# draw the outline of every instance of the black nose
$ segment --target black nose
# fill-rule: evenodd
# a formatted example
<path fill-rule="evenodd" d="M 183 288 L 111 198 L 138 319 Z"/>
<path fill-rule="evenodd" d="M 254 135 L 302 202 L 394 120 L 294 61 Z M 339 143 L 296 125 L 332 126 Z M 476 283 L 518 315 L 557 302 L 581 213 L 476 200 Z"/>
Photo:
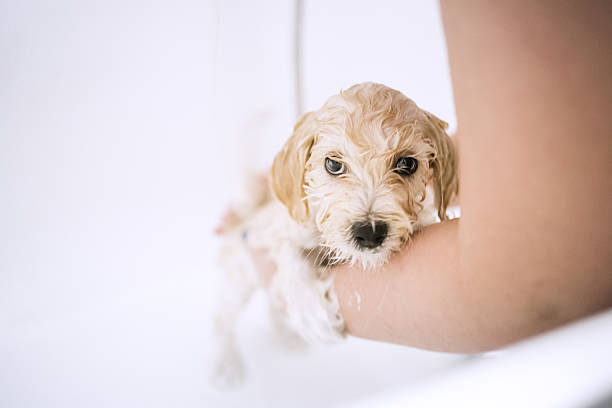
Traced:
<path fill-rule="evenodd" d="M 352 225 L 352 234 L 357 247 L 363 249 L 365 248 L 372 249 L 380 246 L 387 236 L 388 228 L 387 224 L 377 220 L 373 225 L 372 222 L 359 222 Z"/>

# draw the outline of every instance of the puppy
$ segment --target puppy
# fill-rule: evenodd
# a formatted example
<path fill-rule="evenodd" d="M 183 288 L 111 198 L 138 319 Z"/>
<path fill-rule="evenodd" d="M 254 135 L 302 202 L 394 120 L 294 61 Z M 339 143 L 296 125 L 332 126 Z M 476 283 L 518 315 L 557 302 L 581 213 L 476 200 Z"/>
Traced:
<path fill-rule="evenodd" d="M 296 124 L 292 135 L 275 158 L 269 176 L 269 188 L 251 192 L 252 202 L 244 206 L 232 224 L 225 229 L 219 262 L 226 273 L 229 289 L 224 293 L 220 311 L 215 320 L 215 329 L 219 350 L 215 379 L 222 385 L 233 385 L 243 380 L 244 368 L 234 340 L 234 325 L 241 309 L 260 283 L 249 250 L 265 250 L 278 269 L 268 287 L 274 320 L 308 341 L 334 342 L 345 337 L 343 320 L 333 289 L 333 265 L 339 263 L 359 264 L 375 273 L 419 228 L 446 218 L 447 205 L 458 191 L 455 149 L 445 130 L 448 125 L 433 115 L 421 109 L 412 101 L 399 92 L 377 83 L 362 83 L 331 97 L 319 110 L 305 114 Z"/>

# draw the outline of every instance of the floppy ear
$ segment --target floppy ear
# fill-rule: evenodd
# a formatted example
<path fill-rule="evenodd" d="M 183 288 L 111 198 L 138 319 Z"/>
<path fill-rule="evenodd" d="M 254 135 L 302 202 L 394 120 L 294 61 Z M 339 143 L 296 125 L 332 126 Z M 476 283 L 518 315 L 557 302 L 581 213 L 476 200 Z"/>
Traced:
<path fill-rule="evenodd" d="M 270 185 L 273 192 L 278 199 L 287 207 L 292 218 L 300 223 L 308 221 L 309 212 L 308 205 L 305 200 L 304 181 L 305 166 L 310 154 L 311 149 L 314 142 L 315 134 L 314 122 L 312 113 L 307 113 L 300 118 L 294 128 L 293 134 L 285 144 L 280 152 L 275 156 L 271 170 Z"/>
<path fill-rule="evenodd" d="M 427 136 L 435 151 L 434 156 L 431 160 L 431 166 L 433 169 L 433 180 L 435 196 L 435 203 L 437 207 L 440 220 L 447 220 L 446 210 L 453 197 L 458 194 L 457 156 L 455 147 L 452 141 L 446 132 L 448 124 L 429 112 L 425 112 L 429 123 Z"/>

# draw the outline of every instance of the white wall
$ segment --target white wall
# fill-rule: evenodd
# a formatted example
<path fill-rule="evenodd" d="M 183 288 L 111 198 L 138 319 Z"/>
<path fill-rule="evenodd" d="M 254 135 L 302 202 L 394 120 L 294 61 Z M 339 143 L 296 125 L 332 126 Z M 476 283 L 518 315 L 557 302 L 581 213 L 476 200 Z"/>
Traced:
<path fill-rule="evenodd" d="M 449 364 L 456 358 L 353 339 L 341 347 L 316 349 L 305 355 L 285 355 L 268 344 L 263 299 L 258 298 L 244 319 L 240 341 L 248 356 L 250 382 L 240 391 L 222 394 L 208 388 L 209 350 L 209 322 L 214 297 L 216 241 L 211 232 L 225 206 L 239 195 L 243 167 L 265 168 L 290 131 L 294 118 L 292 79 L 293 3 L 282 1 L 57 1 L 26 0 L 0 2 L 0 284 L 0 407 L 61 406 L 229 406 L 233 404 L 320 406 L 403 385 Z M 314 109 L 333 93 L 358 81 L 375 80 L 397 87 L 424 107 L 454 124 L 453 106 L 436 2 L 371 2 L 306 0 L 304 11 L 304 69 L 306 109 Z"/>
<path fill-rule="evenodd" d="M 131 2 L 100 3 L 23 1 L 6 4 L 0 18 L 3 62 L 0 128 L 2 164 L 0 176 L 2 231 L 2 310 L 10 311 L 12 318 L 21 321 L 50 313 L 63 313 L 85 303 L 91 303 L 145 279 L 167 279 L 170 269 L 175 274 L 199 273 L 193 260 L 207 235 L 210 189 L 221 185 L 218 179 L 202 176 L 212 171 L 219 162 L 206 159 L 214 149 L 223 151 L 228 141 L 211 137 L 213 75 L 214 5 L 195 2 L 179 2 L 154 4 Z M 36 309 L 25 298 L 25 293 L 37 299 Z M 206 140 L 215 141 L 212 150 Z"/>
<path fill-rule="evenodd" d="M 365 0 L 345 1 L 305 0 L 304 66 L 306 109 L 315 109 L 322 105 L 328 96 L 357 83 L 367 81 L 380 82 L 399 90 L 419 105 L 444 119 L 455 129 L 456 123 L 444 37 L 436 1 L 399 1 L 383 0 L 374 2 Z"/>

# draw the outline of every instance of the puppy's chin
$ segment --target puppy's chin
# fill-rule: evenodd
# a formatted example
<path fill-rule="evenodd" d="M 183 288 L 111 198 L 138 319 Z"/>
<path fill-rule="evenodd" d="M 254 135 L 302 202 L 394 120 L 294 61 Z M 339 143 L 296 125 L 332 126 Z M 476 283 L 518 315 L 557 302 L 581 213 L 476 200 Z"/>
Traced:
<path fill-rule="evenodd" d="M 353 241 L 343 241 L 338 243 L 328 243 L 324 246 L 330 251 L 330 258 L 336 264 L 347 263 L 353 265 L 359 265 L 365 269 L 376 269 L 384 265 L 395 251 L 391 245 L 385 245 L 384 242 L 381 246 L 371 249 L 361 249 L 356 247 Z"/>
<path fill-rule="evenodd" d="M 319 240 L 321 248 L 324 248 L 325 258 L 331 264 L 342 264 L 359 265 L 365 269 L 370 269 L 375 270 L 381 267 L 388 262 L 391 257 L 403 247 L 415 230 L 416 224 L 406 220 L 400 228 L 393 226 L 381 244 L 372 248 L 365 248 L 358 245 L 350 227 L 356 223 L 350 222 L 342 224 L 350 226 L 343 228 L 329 228 L 319 232 Z"/>

